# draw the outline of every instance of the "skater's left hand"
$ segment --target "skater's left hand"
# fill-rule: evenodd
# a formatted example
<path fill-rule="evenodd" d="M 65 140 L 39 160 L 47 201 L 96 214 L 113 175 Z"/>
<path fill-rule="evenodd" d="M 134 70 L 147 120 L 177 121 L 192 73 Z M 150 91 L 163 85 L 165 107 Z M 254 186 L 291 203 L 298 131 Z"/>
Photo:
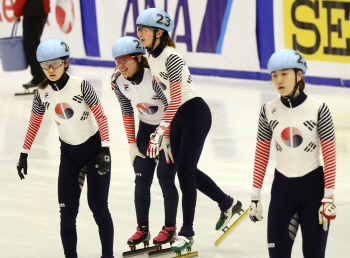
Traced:
<path fill-rule="evenodd" d="M 119 70 L 115 69 L 115 70 L 111 77 L 111 84 L 113 90 L 116 86 L 116 81 L 121 74 L 121 72 Z"/>
<path fill-rule="evenodd" d="M 319 224 L 323 224 L 323 230 L 326 231 L 328 230 L 328 224 L 330 224 L 330 220 L 334 220 L 336 217 L 336 207 L 333 202 L 333 198 L 328 198 L 324 197 L 321 201 L 322 204 L 321 205 L 319 211 Z"/>
<path fill-rule="evenodd" d="M 169 165 L 170 163 L 170 159 L 173 164 L 174 162 L 171 150 L 170 142 L 170 138 L 163 137 L 162 142 L 160 147 L 160 151 L 163 150 L 165 155 L 166 161 Z"/>
<path fill-rule="evenodd" d="M 262 212 L 262 208 L 261 204 L 260 199 L 256 200 L 252 200 L 251 205 L 249 211 L 249 216 L 251 220 L 255 223 L 257 221 L 261 221 L 263 219 Z"/>
<path fill-rule="evenodd" d="M 101 147 L 100 152 L 97 158 L 95 167 L 98 169 L 98 173 L 101 175 L 105 174 L 110 171 L 111 163 L 111 157 L 109 147 Z"/>
<path fill-rule="evenodd" d="M 150 135 L 150 141 L 148 145 L 147 152 L 147 156 L 149 156 L 151 158 L 156 158 L 159 154 L 159 150 L 162 140 L 163 137 L 162 134 L 164 131 L 164 130 L 158 127 L 155 132 Z"/>
<path fill-rule="evenodd" d="M 27 168 L 28 168 L 27 164 L 27 160 L 28 154 L 26 153 L 21 153 L 20 156 L 19 160 L 17 164 L 17 168 L 18 174 L 21 180 L 26 178 L 23 176 L 25 175 L 27 175 Z M 23 173 L 22 172 L 23 169 Z M 22 174 L 24 173 L 24 175 Z"/>

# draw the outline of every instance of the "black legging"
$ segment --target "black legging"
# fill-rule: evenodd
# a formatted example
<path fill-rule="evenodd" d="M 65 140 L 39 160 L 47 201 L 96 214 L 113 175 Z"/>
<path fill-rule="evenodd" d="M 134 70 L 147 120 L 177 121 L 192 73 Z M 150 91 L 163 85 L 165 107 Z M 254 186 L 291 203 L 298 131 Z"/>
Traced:
<path fill-rule="evenodd" d="M 303 254 L 305 258 L 324 258 L 329 228 L 327 232 L 323 230 L 323 224 L 319 225 L 318 213 L 324 193 L 324 176 L 323 167 L 320 167 L 302 177 L 288 178 L 276 170 L 271 192 L 271 198 L 268 215 L 268 232 L 269 254 L 271 258 L 290 258 L 294 241 L 291 237 L 289 231 L 291 221 L 295 213 L 298 213 L 302 237 Z"/>
<path fill-rule="evenodd" d="M 177 168 L 179 181 L 182 192 L 183 226 L 178 235 L 190 236 L 194 236 L 193 225 L 197 195 L 196 188 L 213 200 L 218 202 L 221 210 L 226 210 L 232 205 L 232 198 L 230 198 L 217 186 L 213 180 L 197 168 L 198 163 L 206 137 L 211 127 L 211 113 L 209 107 L 202 98 L 196 97 L 183 104 L 178 110 L 171 123 L 170 137 L 172 152 Z"/>
<path fill-rule="evenodd" d="M 28 16 L 25 15 L 23 18 L 23 43 L 26 59 L 31 69 L 31 73 L 33 77 L 32 83 L 39 84 L 44 81 L 45 75 L 36 57 L 36 52 L 37 48 L 40 43 L 40 40 L 48 15 Z"/>
<path fill-rule="evenodd" d="M 137 156 L 134 163 L 134 169 L 136 177 L 135 180 L 135 204 L 138 226 L 149 226 L 149 210 L 151 201 L 150 194 L 150 190 L 156 165 L 157 165 L 154 159 L 147 156 L 145 159 Z M 165 212 L 165 226 L 170 227 L 174 227 L 176 223 L 176 219 L 178 202 L 178 193 L 175 184 L 175 179 L 176 169 L 174 163 L 167 164 L 165 158 L 164 151 L 160 151 L 157 173 L 158 179 L 163 192 Z M 147 147 L 150 140 L 150 134 L 154 132 L 158 125 L 151 125 L 140 121 L 136 142 L 140 152 L 146 155 L 147 151 Z"/>
<path fill-rule="evenodd" d="M 111 171 L 103 175 L 99 175 L 95 167 L 97 158 L 101 145 L 101 139 L 98 131 L 94 136 L 90 137 L 87 141 L 79 145 L 71 145 L 61 141 L 61 161 L 59 170 L 58 189 L 58 195 L 61 217 L 61 237 L 65 255 L 67 257 L 77 257 L 76 247 L 77 243 L 76 220 L 78 212 L 81 190 L 79 184 L 79 175 L 82 168 L 86 165 L 87 175 L 87 184 L 88 196 L 88 203 L 99 229 L 99 233 L 102 246 L 102 254 L 112 258 L 113 252 L 113 241 L 114 229 L 112 219 L 108 207 L 108 196 L 110 183 Z"/>

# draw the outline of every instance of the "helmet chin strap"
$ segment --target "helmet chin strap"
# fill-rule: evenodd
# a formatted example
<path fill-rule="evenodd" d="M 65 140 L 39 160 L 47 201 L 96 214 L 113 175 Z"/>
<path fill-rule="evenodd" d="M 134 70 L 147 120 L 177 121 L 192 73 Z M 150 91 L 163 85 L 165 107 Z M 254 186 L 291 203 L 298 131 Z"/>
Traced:
<path fill-rule="evenodd" d="M 295 69 L 294 68 L 295 72 L 295 81 L 296 81 L 295 85 L 293 89 L 293 91 L 291 95 L 292 96 L 285 96 L 284 98 L 291 100 L 293 99 L 296 92 L 298 88 L 301 81 L 298 82 L 297 79 L 297 70 Z"/>
<path fill-rule="evenodd" d="M 154 35 L 151 47 L 146 47 L 146 49 L 148 52 L 152 52 L 154 48 L 156 41 L 157 37 L 156 39 L 156 35 L 157 31 L 154 30 Z"/>

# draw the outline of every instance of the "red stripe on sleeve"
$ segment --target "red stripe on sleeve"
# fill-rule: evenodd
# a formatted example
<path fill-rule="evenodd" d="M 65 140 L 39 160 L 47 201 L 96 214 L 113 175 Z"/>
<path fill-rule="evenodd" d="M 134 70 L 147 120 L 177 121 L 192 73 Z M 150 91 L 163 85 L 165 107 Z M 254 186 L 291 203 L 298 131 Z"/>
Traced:
<path fill-rule="evenodd" d="M 105 116 L 104 111 L 100 102 L 95 105 L 90 107 L 90 109 L 94 115 L 96 120 L 97 121 L 101 137 L 101 141 L 109 141 L 109 133 L 107 117 Z"/>
<path fill-rule="evenodd" d="M 182 100 L 181 91 L 182 82 L 170 82 L 170 102 L 168 106 L 167 110 L 162 120 L 168 123 L 171 123 L 172 120 L 177 111 L 181 104 L 181 98 Z"/>
<path fill-rule="evenodd" d="M 128 143 L 132 143 L 136 141 L 135 134 L 135 128 L 134 115 L 128 115 L 122 114 L 124 126 L 125 129 L 128 141 Z"/>
<path fill-rule="evenodd" d="M 325 187 L 327 189 L 334 189 L 335 187 L 336 164 L 336 149 L 335 140 L 323 140 L 325 141 L 321 141 L 321 145 L 324 162 L 324 167 Z"/>
<path fill-rule="evenodd" d="M 41 115 L 36 114 L 32 112 L 31 111 L 31 115 L 28 128 L 27 131 L 23 147 L 25 149 L 30 150 L 31 147 L 34 140 L 39 129 L 43 118 L 43 114 Z"/>
<path fill-rule="evenodd" d="M 265 176 L 266 170 L 268 164 L 270 152 L 270 149 L 271 141 L 267 141 L 257 140 L 257 142 L 255 154 L 254 168 L 253 179 L 253 187 L 256 188 L 262 188 L 263 181 Z"/>

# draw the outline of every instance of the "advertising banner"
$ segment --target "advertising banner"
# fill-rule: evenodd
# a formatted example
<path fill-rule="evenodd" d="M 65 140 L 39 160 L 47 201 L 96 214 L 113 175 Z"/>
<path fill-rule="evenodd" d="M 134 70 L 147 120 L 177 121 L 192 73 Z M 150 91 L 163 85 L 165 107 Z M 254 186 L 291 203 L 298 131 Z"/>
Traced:
<path fill-rule="evenodd" d="M 350 6 L 350 0 L 336 1 L 338 0 L 321 0 L 313 1 L 309 0 L 297 1 L 286 0 L 282 1 L 274 0 L 274 28 L 275 46 L 276 50 L 283 48 L 291 48 L 295 49 L 303 55 L 307 61 L 308 67 L 307 75 L 325 77 L 346 79 L 350 79 L 350 22 L 349 18 Z"/>
<path fill-rule="evenodd" d="M 43 34 L 41 38 L 42 41 L 48 38 L 55 37 L 64 40 L 69 46 L 73 57 L 80 58 L 86 58 L 84 47 L 80 7 L 80 0 L 50 0 L 50 7 L 51 11 L 48 16 L 48 19 L 44 28 Z M 13 8 L 14 0 L 0 0 L 0 38 L 10 37 L 13 25 Z M 18 27 L 17 36 L 22 36 L 23 15 Z"/>
<path fill-rule="evenodd" d="M 106 60 L 112 60 L 111 50 L 114 42 L 122 36 L 133 36 L 137 37 L 137 32 L 136 21 L 138 14 L 147 8 L 154 7 L 162 9 L 166 11 L 174 21 L 175 26 L 170 35 L 175 43 L 177 49 L 183 56 L 190 67 L 200 68 L 233 70 L 244 71 L 260 71 L 257 49 L 257 45 L 255 32 L 256 22 L 256 8 L 255 1 L 235 0 L 207 0 L 205 1 L 183 0 L 172 1 L 168 0 L 138 0 L 116 1 L 108 0 L 110 1 L 96 1 L 96 6 L 99 41 L 101 59 Z"/>

